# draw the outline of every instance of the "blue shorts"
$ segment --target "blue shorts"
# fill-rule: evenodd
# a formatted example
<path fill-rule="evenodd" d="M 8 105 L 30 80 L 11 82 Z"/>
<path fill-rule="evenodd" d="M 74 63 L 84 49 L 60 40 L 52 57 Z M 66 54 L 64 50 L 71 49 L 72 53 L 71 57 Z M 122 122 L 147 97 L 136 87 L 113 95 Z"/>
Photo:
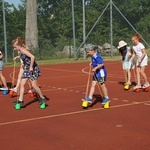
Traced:
<path fill-rule="evenodd" d="M 3 67 L 3 62 L 4 61 L 0 60 L 0 71 L 2 71 Z"/>

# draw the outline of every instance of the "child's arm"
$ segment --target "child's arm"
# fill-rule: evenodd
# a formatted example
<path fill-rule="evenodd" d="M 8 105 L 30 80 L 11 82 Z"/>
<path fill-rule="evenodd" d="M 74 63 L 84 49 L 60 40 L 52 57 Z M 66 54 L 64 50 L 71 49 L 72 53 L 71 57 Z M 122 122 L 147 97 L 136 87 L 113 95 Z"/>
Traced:
<path fill-rule="evenodd" d="M 16 61 L 16 59 L 19 59 L 20 57 L 21 56 L 16 56 L 16 58 L 15 56 L 13 60 Z"/>
<path fill-rule="evenodd" d="M 145 48 L 140 51 L 142 51 L 142 55 L 138 60 L 139 63 L 142 62 L 142 61 L 146 55 L 146 51 Z"/>
<path fill-rule="evenodd" d="M 98 69 L 102 68 L 104 65 L 105 64 L 97 64 L 99 65 L 95 67 L 91 70 L 94 72 Z"/>

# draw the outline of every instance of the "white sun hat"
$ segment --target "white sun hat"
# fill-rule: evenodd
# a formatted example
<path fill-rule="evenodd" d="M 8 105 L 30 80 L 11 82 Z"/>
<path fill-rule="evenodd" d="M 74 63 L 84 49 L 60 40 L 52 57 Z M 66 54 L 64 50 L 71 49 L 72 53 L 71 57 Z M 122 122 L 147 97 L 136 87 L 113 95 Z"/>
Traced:
<path fill-rule="evenodd" d="M 124 41 L 122 39 L 119 43 L 118 49 L 119 49 L 127 45 L 128 44 Z"/>

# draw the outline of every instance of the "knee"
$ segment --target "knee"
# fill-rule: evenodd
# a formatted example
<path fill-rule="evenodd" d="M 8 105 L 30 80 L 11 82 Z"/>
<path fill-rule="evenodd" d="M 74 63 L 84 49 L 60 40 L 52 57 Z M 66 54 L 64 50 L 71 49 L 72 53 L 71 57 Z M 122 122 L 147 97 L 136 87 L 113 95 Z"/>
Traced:
<path fill-rule="evenodd" d="M 32 84 L 32 88 L 34 88 L 35 90 L 36 86 L 35 84 L 34 84 Z"/>
<path fill-rule="evenodd" d="M 142 70 L 139 71 L 141 72 L 139 73 L 144 74 L 144 71 Z"/>
<path fill-rule="evenodd" d="M 37 86 L 35 85 L 37 84 L 32 82 L 32 84 L 31 82 L 32 88 L 36 88 Z"/>
<path fill-rule="evenodd" d="M 20 84 L 21 86 L 25 86 L 25 83 L 27 83 L 22 80 Z"/>
<path fill-rule="evenodd" d="M 20 75 L 18 75 L 18 79 L 21 79 L 23 77 Z"/>
<path fill-rule="evenodd" d="M 136 70 L 136 73 L 139 74 L 140 74 L 140 70 Z"/>
<path fill-rule="evenodd" d="M 96 83 L 97 82 L 92 82 L 91 87 L 95 87 Z"/>

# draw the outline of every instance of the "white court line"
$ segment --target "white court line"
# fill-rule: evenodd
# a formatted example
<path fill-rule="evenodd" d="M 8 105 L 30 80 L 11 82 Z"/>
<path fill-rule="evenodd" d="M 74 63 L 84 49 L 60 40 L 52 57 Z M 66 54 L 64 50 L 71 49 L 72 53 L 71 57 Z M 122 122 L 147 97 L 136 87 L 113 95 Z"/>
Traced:
<path fill-rule="evenodd" d="M 86 74 L 90 74 L 88 73 L 90 72 L 84 71 L 90 67 L 86 67 L 82 69 L 82 72 Z M 93 74 L 91 73 L 90 73 L 91 75 Z"/>
<path fill-rule="evenodd" d="M 39 67 L 43 69 L 50 70 L 60 71 L 63 72 L 61 71 L 65 72 L 76 73 L 81 73 L 81 71 L 73 71 L 69 70 L 59 69 L 47 68 L 45 68 Z"/>
<path fill-rule="evenodd" d="M 117 98 L 113 98 L 113 100 L 120 100 Z"/>
<path fill-rule="evenodd" d="M 109 74 L 108 73 L 107 78 L 118 78 L 116 79 L 121 78 L 121 79 L 125 77 L 122 75 L 118 76 L 117 74 Z M 82 69 L 82 72 L 85 74 L 89 74 L 89 72 L 88 71 L 84 71 L 90 67 L 86 67 Z M 90 75 L 93 75 L 93 73 L 90 73 Z M 114 82 L 113 80 L 112 82 Z M 107 80 L 107 82 L 108 82 L 108 81 Z M 117 83 L 117 82 L 116 81 L 116 83 Z"/>
<path fill-rule="evenodd" d="M 128 102 L 128 100 L 124 100 L 126 99 L 122 100 L 124 102 Z"/>
<path fill-rule="evenodd" d="M 59 114 L 46 116 L 33 118 L 27 119 L 25 119 L 13 121 L 0 123 L 0 126 L 8 125 L 13 124 L 27 122 L 39 120 L 51 118 L 54 118 L 59 117 L 72 115 L 85 113 L 97 111 L 105 109 L 103 108 L 96 108 L 94 109 L 87 110 L 77 111 L 71 112 Z M 110 109 L 114 108 L 118 108 L 130 106 L 136 105 L 143 104 L 150 102 L 150 101 L 144 101 L 142 102 L 135 102 L 127 104 L 118 105 L 114 106 L 113 107 L 112 105 Z"/>
<path fill-rule="evenodd" d="M 144 105 L 146 105 L 150 106 L 150 103 L 144 103 Z"/>
<path fill-rule="evenodd" d="M 42 79 L 53 79 L 62 78 L 66 78 L 77 77 L 84 76 L 84 74 L 80 74 L 82 75 L 72 75 L 68 76 L 70 75 L 64 76 L 52 77 L 42 77 Z"/>

